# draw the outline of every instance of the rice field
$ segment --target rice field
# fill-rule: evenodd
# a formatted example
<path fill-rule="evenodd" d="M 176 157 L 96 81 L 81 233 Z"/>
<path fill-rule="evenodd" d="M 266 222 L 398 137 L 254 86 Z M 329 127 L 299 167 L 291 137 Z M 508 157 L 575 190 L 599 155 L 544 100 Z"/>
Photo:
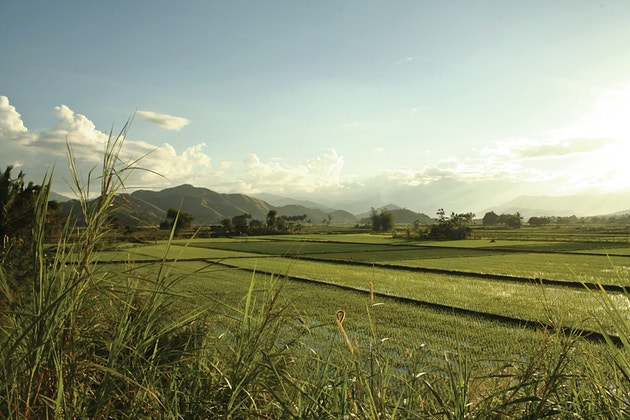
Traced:
<path fill-rule="evenodd" d="M 415 242 L 384 235 L 351 234 L 347 235 L 297 235 L 174 241 L 167 250 L 162 243 L 130 246 L 102 253 L 102 264 L 116 270 L 129 269 L 137 260 L 132 272 L 150 270 L 150 260 L 166 261 L 173 275 L 182 276 L 181 291 L 198 304 L 208 296 L 235 301 L 244 293 L 252 273 L 263 278 L 282 278 L 285 297 L 314 324 L 327 326 L 334 337 L 334 313 L 340 308 L 350 314 L 348 319 L 360 320 L 371 310 L 393 342 L 433 343 L 430 347 L 442 352 L 455 342 L 479 355 L 482 348 L 486 358 L 502 359 L 507 355 L 487 353 L 494 348 L 499 353 L 517 351 L 504 343 L 534 340 L 541 330 L 531 326 L 577 329 L 598 332 L 601 325 L 608 330 L 614 330 L 602 305 L 602 293 L 575 286 L 575 282 L 585 281 L 610 285 L 628 285 L 627 271 L 630 266 L 630 256 L 625 255 L 626 246 L 618 247 L 614 256 L 607 255 L 601 243 L 556 243 L 548 241 L 482 240 Z M 630 302 L 624 293 L 608 293 L 620 310 L 630 312 Z M 370 309 L 367 298 L 371 289 L 385 308 Z M 573 282 L 573 287 L 540 284 L 540 279 Z M 445 270 L 449 273 L 417 272 L 415 268 Z M 367 333 L 367 326 L 359 321 L 355 334 Z M 506 276 L 498 279 L 487 274 Z"/>

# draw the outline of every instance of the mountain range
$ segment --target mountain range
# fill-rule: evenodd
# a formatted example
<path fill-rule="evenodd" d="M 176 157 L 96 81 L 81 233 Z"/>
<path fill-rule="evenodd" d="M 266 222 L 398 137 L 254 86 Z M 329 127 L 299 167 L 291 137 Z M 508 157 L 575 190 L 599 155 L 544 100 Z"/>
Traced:
<path fill-rule="evenodd" d="M 186 184 L 158 191 L 142 190 L 116 196 L 118 222 L 124 225 L 157 225 L 166 219 L 167 209 L 179 209 L 194 216 L 196 224 L 218 224 L 224 219 L 248 213 L 254 219 L 265 221 L 269 211 L 274 210 L 280 216 L 297 216 L 306 215 L 306 220 L 315 223 L 329 222 L 335 224 L 365 224 L 370 222 L 371 211 L 367 207 L 363 213 L 354 214 L 342 209 L 337 209 L 308 200 L 299 200 L 268 194 L 261 194 L 255 197 L 237 193 L 222 194 L 206 188 Z M 616 214 L 630 213 L 630 194 L 601 194 L 597 195 L 581 195 L 561 197 L 537 196 L 522 196 L 503 204 L 475 213 L 479 219 L 488 211 L 493 211 L 498 214 L 519 212 L 526 219 L 532 216 L 585 216 L 604 215 L 597 209 L 613 200 L 617 203 L 627 203 L 629 210 L 618 210 Z M 397 223 L 413 223 L 417 221 L 424 224 L 431 223 L 433 219 L 425 214 L 390 204 L 374 209 L 379 212 L 384 209 L 394 214 Z M 64 201 L 64 197 L 54 194 L 50 197 L 60 202 L 65 212 L 72 211 L 77 214 L 79 203 L 75 200 Z"/>
<path fill-rule="evenodd" d="M 615 193 L 581 194 L 562 196 L 533 196 L 529 195 L 521 196 L 493 208 L 490 208 L 477 215 L 481 217 L 487 211 L 494 211 L 498 214 L 503 213 L 512 214 L 518 211 L 526 219 L 532 216 L 568 216 L 575 215 L 580 217 L 610 215 L 615 214 L 630 214 L 630 193 L 626 192 Z"/>
<path fill-rule="evenodd" d="M 311 208 L 298 204 L 272 205 L 263 200 L 238 193 L 224 194 L 207 189 L 186 184 L 158 191 L 138 190 L 132 193 L 118 195 L 114 201 L 116 208 L 116 215 L 120 224 L 125 225 L 157 225 L 166 219 L 166 214 L 169 209 L 174 209 L 191 214 L 195 219 L 194 224 L 219 224 L 222 220 L 247 213 L 251 215 L 253 219 L 264 221 L 269 211 L 275 210 L 278 215 L 290 216 L 307 215 L 306 219 L 318 224 L 326 219 L 336 224 L 356 224 L 359 220 L 355 215 L 343 210 Z M 61 203 L 63 211 L 78 214 L 78 200 L 70 200 Z"/>

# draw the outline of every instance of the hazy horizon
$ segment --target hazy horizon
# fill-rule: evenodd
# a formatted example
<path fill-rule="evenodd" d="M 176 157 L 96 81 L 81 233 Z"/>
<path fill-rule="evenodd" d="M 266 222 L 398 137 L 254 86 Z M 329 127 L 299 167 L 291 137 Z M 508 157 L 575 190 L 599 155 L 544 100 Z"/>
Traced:
<path fill-rule="evenodd" d="M 159 174 L 140 170 L 128 180 L 128 188 L 161 189 L 186 183 L 224 193 L 271 194 L 327 204 L 362 201 L 376 207 L 392 203 L 432 215 L 439 206 L 449 211 L 478 211 L 521 197 L 630 192 L 630 49 L 630 3 L 623 1 L 504 2 L 500 1 L 303 2 L 273 1 L 262 3 L 204 1 L 79 3 L 63 0 L 56 2 L 3 2 L 0 6 L 3 24 L 0 28 L 0 151 L 4 166 L 11 164 L 36 183 L 55 166 L 55 192 L 69 193 L 65 139 L 69 140 L 83 176 L 98 165 L 109 131 L 116 133 L 133 116 L 124 151 L 125 160 L 145 156 L 139 165 Z M 627 202 L 620 194 L 617 202 L 599 203 L 611 212 L 622 210 Z"/>

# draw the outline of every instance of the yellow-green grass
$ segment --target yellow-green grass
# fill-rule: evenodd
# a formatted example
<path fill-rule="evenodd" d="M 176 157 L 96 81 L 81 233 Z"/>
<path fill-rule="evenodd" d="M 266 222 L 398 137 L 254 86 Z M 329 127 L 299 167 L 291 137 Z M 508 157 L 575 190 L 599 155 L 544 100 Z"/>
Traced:
<path fill-rule="evenodd" d="M 237 267 L 299 277 L 366 290 L 372 282 L 377 292 L 470 310 L 540 322 L 547 322 L 552 318 L 562 318 L 566 326 L 597 329 L 597 318 L 605 318 L 596 292 L 585 290 L 546 286 L 542 287 L 535 283 L 518 283 L 450 275 L 410 272 L 405 270 L 387 269 L 376 267 L 361 267 L 303 260 L 288 261 L 282 258 L 247 259 L 229 260 L 230 265 Z M 626 295 L 611 294 L 625 310 L 630 309 Z"/>
<path fill-rule="evenodd" d="M 198 241 L 191 243 L 190 248 L 198 247 L 220 249 L 273 255 L 294 255 L 344 261 L 367 262 L 372 263 L 459 271 L 486 274 L 496 274 L 509 276 L 610 284 L 615 285 L 627 285 L 630 257 L 565 253 L 501 252 L 482 248 L 424 247 L 412 247 L 397 245 L 369 244 L 280 240 L 282 241 L 231 241 L 212 242 L 208 241 Z M 190 250 L 186 255 L 193 255 L 194 251 Z"/>
<path fill-rule="evenodd" d="M 535 283 L 518 283 L 489 279 L 431 273 L 421 273 L 405 270 L 402 266 L 433 268 L 467 271 L 473 273 L 489 273 L 555 279 L 566 275 L 565 280 L 615 282 L 627 280 L 625 259 L 578 255 L 515 253 L 490 253 L 476 250 L 446 249 L 439 250 L 433 248 L 411 251 L 393 245 L 390 252 L 377 245 L 375 252 L 340 252 L 345 249 L 356 250 L 356 244 L 337 244 L 305 243 L 267 240 L 259 242 L 221 241 L 213 244 L 209 241 L 195 241 L 185 246 L 172 244 L 165 258 L 179 260 L 184 265 L 195 259 L 220 262 L 236 267 L 310 279 L 358 288 L 365 290 L 372 281 L 378 292 L 433 303 L 527 320 L 547 322 L 550 316 L 561 314 L 569 326 L 596 329 L 596 318 L 603 317 L 595 292 L 546 285 L 544 289 Z M 363 266 L 294 259 L 212 248 L 208 246 L 226 246 L 241 249 L 255 248 L 261 253 L 260 244 L 265 244 L 267 253 L 286 252 L 286 246 L 293 247 L 301 246 L 306 255 L 310 251 L 319 258 L 325 257 L 345 261 L 354 257 L 354 261 L 377 259 L 381 263 L 401 266 L 401 269 L 379 267 L 376 262 L 371 266 Z M 117 256 L 123 261 L 143 261 L 150 259 L 160 260 L 166 254 L 162 245 L 147 245 L 124 250 L 127 253 L 104 253 L 103 261 L 110 260 Z M 337 247 L 339 252 L 332 254 L 317 254 L 315 248 L 327 245 Z M 407 259 L 410 253 L 429 254 L 431 258 Z M 612 294 L 626 310 L 627 303 L 623 295 Z M 438 258 L 443 255 L 461 255 L 457 257 Z M 481 258 L 470 255 L 482 253 Z"/>
<path fill-rule="evenodd" d="M 358 252 L 365 252 L 388 251 L 397 249 L 389 244 L 372 244 L 350 243 L 342 243 L 331 241 L 297 240 L 285 240 L 269 239 L 265 241 L 256 240 L 252 241 L 237 240 L 229 242 L 225 241 L 218 242 L 212 241 L 196 241 L 190 244 L 195 247 L 226 249 L 238 251 L 259 253 L 277 255 L 308 255 L 324 253 L 338 253 L 341 255 L 345 253 Z"/>
<path fill-rule="evenodd" d="M 398 355 L 399 363 L 407 370 L 412 364 L 410 358 L 420 352 L 427 352 L 426 365 L 417 367 L 427 371 L 444 352 L 464 351 L 477 368 L 499 365 L 509 360 L 519 360 L 531 351 L 539 341 L 543 333 L 530 329 L 486 320 L 472 316 L 455 315 L 450 310 L 438 310 L 396 301 L 377 295 L 373 303 L 366 294 L 332 288 L 323 285 L 281 280 L 283 304 L 290 307 L 309 328 L 311 332 L 302 338 L 302 345 L 308 350 L 319 353 L 327 351 L 332 343 L 342 351 L 346 350 L 343 338 L 335 323 L 335 313 L 341 308 L 346 314 L 344 325 L 352 341 L 366 347 L 375 329 L 385 351 Z M 209 322 L 212 334 L 218 337 L 224 332 L 222 320 L 225 316 L 224 308 L 239 306 L 248 289 L 252 276 L 251 272 L 195 261 L 165 264 L 170 276 L 181 278 L 177 283 L 177 291 L 181 293 L 181 305 L 189 309 L 194 307 L 205 308 L 216 323 Z M 141 265 L 127 268 L 128 275 L 150 278 L 154 276 L 157 265 Z M 265 292 L 270 276 L 259 272 L 256 276 L 256 292 L 259 296 Z M 603 347 L 594 343 L 582 343 L 590 353 L 600 353 Z M 109 266 L 103 265 L 106 270 L 123 270 L 120 265 Z M 260 264 L 254 260 L 249 260 L 254 268 Z M 290 269 L 299 268 L 299 264 Z"/>
<path fill-rule="evenodd" d="M 188 246 L 181 244 L 168 246 L 161 244 L 156 245 L 143 245 L 132 247 L 126 247 L 122 249 L 110 250 L 99 253 L 99 260 L 104 262 L 136 260 L 146 260 L 148 259 L 158 261 L 162 259 L 192 259 L 207 258 L 218 259 L 236 256 L 234 252 L 227 250 L 212 248 L 205 248 Z M 239 252 L 238 256 L 258 256 L 253 253 Z"/>
<path fill-rule="evenodd" d="M 378 262 L 394 264 L 401 266 L 439 269 L 522 277 L 597 283 L 626 286 L 630 284 L 630 257 L 581 255 L 573 254 L 508 253 L 485 253 L 480 256 L 463 256 L 428 258 L 421 255 L 414 259 L 395 256 L 390 260 L 384 254 Z"/>
<path fill-rule="evenodd" d="M 230 266 L 273 273 L 279 276 L 287 275 L 367 290 L 371 281 L 378 293 L 414 299 L 421 301 L 532 321 L 549 322 L 550 317 L 561 317 L 566 326 L 596 329 L 597 323 L 596 318 L 605 318 L 595 292 L 548 286 L 541 287 L 535 283 L 518 283 L 450 275 L 411 272 L 407 270 L 364 266 L 345 265 L 315 261 L 287 259 L 280 257 L 265 257 L 216 249 L 172 246 L 169 255 L 180 262 L 167 265 L 177 272 L 188 272 L 193 267 L 207 267 L 207 272 L 197 274 L 203 278 L 210 278 L 218 271 L 227 271 L 223 266 L 210 264 L 210 261 L 219 261 Z M 154 246 L 139 247 L 137 252 L 126 257 L 125 261 L 141 260 L 148 256 L 159 260 L 164 250 Z M 623 307 L 627 309 L 627 299 L 623 295 L 611 294 Z M 184 261 L 202 258 L 209 262 Z"/>

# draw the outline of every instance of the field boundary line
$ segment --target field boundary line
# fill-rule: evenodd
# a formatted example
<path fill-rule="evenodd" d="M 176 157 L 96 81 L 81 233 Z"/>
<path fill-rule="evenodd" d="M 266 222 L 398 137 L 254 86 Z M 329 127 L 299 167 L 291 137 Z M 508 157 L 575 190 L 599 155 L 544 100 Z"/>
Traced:
<path fill-rule="evenodd" d="M 517 283 L 532 283 L 550 286 L 577 289 L 601 290 L 602 287 L 606 292 L 619 293 L 630 293 L 630 286 L 626 286 L 606 284 L 601 284 L 590 282 L 567 281 L 541 278 L 535 278 L 486 273 L 482 273 L 454 270 L 441 269 L 424 267 L 414 267 L 383 263 L 339 260 L 305 256 L 286 255 L 282 256 L 261 253 L 254 256 L 237 256 L 222 258 L 215 260 L 205 257 L 185 258 L 175 258 L 135 259 L 130 262 L 143 264 L 159 262 L 171 263 L 180 262 L 203 262 L 217 264 L 221 264 L 221 261 L 228 259 L 269 258 L 283 258 L 309 261 L 341 265 L 350 265 L 374 268 L 372 267 L 394 270 L 398 270 L 412 272 L 475 278 L 490 280 L 494 280 Z M 101 261 L 100 264 L 128 264 L 130 260 L 111 260 L 109 261 Z"/>
<path fill-rule="evenodd" d="M 430 308 L 435 310 L 448 311 L 454 314 L 479 318 L 489 321 L 494 321 L 514 326 L 524 327 L 536 330 L 547 330 L 558 331 L 569 334 L 573 334 L 593 342 L 602 343 L 606 342 L 608 337 L 616 346 L 623 346 L 621 338 L 615 335 L 603 333 L 591 330 L 578 328 L 573 328 L 564 326 L 556 327 L 548 323 L 484 312 L 448 305 L 385 293 L 373 293 L 376 296 L 402 303 Z M 211 261 L 212 263 L 251 273 L 275 276 L 279 276 L 290 281 L 301 282 L 353 292 L 370 295 L 369 289 L 360 288 L 328 282 L 310 278 L 294 276 L 286 274 L 282 275 L 277 273 L 268 271 L 235 266 L 222 262 Z"/>
<path fill-rule="evenodd" d="M 333 264 L 362 266 L 363 267 L 374 267 L 424 273 L 447 275 L 514 282 L 517 283 L 534 283 L 552 286 L 565 287 L 577 289 L 599 290 L 602 286 L 608 292 L 617 292 L 626 293 L 630 292 L 630 287 L 625 287 L 620 285 L 602 284 L 588 282 L 568 281 L 540 278 L 535 278 L 486 273 L 482 273 L 454 270 L 420 267 L 413 267 L 382 263 L 370 262 L 334 260 L 301 255 L 300 257 L 286 257 L 290 258 L 306 260 L 317 262 L 325 262 Z"/>

